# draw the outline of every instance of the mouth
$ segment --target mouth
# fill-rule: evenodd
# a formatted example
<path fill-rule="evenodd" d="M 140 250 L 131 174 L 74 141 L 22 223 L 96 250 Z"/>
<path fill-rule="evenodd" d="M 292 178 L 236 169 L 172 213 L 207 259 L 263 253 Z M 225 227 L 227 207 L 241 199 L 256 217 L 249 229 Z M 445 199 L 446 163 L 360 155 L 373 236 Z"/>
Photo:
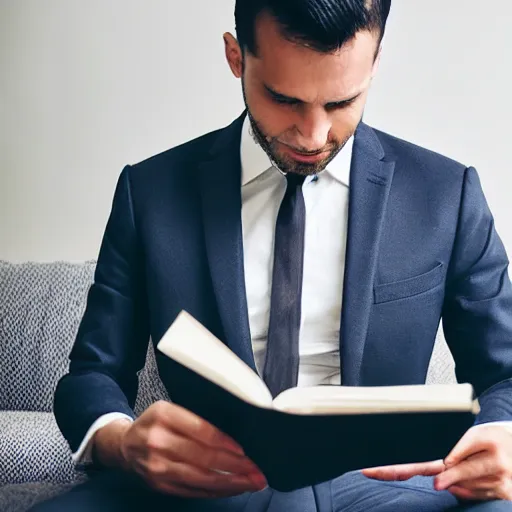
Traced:
<path fill-rule="evenodd" d="M 325 151 L 318 153 L 305 153 L 299 152 L 289 147 L 290 146 L 283 145 L 283 147 L 288 156 L 294 160 L 303 163 L 309 163 L 314 164 L 322 161 L 329 155 L 329 151 Z"/>

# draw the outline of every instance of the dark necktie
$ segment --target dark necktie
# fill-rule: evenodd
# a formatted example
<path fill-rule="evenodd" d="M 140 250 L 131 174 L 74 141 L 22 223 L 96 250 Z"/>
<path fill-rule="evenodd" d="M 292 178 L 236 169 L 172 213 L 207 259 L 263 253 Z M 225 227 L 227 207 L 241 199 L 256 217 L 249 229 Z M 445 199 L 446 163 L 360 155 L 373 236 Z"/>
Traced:
<path fill-rule="evenodd" d="M 274 256 L 268 338 L 263 378 L 274 397 L 286 389 L 297 386 L 299 365 L 299 335 L 301 315 L 301 303 L 304 253 L 305 206 L 302 188 L 305 177 L 288 172 L 287 177 L 287 189 L 278 213 L 275 235 Z"/>

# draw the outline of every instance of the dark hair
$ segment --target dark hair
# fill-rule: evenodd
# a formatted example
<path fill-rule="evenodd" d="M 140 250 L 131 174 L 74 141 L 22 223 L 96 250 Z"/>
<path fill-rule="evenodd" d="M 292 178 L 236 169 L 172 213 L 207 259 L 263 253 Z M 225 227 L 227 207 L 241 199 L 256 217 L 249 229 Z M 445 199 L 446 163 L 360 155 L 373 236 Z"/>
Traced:
<path fill-rule="evenodd" d="M 277 21 L 282 28 L 283 34 L 286 38 L 307 45 L 320 52 L 329 53 L 342 47 L 344 43 L 352 39 L 359 30 L 379 31 L 379 47 L 383 36 L 391 5 L 391 0 L 236 0 L 235 15 L 237 37 L 242 50 L 246 49 L 254 55 L 258 54 L 255 33 L 255 23 L 258 16 L 265 11 L 271 14 Z"/>

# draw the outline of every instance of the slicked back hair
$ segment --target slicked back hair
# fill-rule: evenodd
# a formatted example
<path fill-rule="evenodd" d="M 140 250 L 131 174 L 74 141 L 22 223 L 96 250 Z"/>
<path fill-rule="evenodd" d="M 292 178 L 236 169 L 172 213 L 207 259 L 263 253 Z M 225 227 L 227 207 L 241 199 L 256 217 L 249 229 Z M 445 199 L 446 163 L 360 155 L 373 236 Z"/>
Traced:
<path fill-rule="evenodd" d="M 383 37 L 391 5 L 391 0 L 236 0 L 235 15 L 237 37 L 243 51 L 247 51 L 256 56 L 258 52 L 255 33 L 256 20 L 262 13 L 267 12 L 275 18 L 281 28 L 284 37 L 299 44 L 306 45 L 319 52 L 330 53 L 337 50 L 353 38 L 358 31 L 363 30 L 373 31 L 379 34 L 378 50 Z"/>

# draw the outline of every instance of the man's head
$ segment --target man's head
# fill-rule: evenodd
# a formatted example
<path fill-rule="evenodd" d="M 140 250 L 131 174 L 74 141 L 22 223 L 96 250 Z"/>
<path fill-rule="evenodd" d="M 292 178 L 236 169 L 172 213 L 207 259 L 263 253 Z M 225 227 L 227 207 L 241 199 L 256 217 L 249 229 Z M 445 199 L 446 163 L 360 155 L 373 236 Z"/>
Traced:
<path fill-rule="evenodd" d="M 380 47 L 392 0 L 262 0 L 237 0 L 235 13 L 238 42 L 230 33 L 224 36 L 227 60 L 235 76 L 242 79 L 244 98 L 250 119 L 254 136 L 281 171 L 308 174 L 320 173 L 341 149 L 354 132 L 362 117 L 371 81 L 377 69 L 380 55 Z"/>

